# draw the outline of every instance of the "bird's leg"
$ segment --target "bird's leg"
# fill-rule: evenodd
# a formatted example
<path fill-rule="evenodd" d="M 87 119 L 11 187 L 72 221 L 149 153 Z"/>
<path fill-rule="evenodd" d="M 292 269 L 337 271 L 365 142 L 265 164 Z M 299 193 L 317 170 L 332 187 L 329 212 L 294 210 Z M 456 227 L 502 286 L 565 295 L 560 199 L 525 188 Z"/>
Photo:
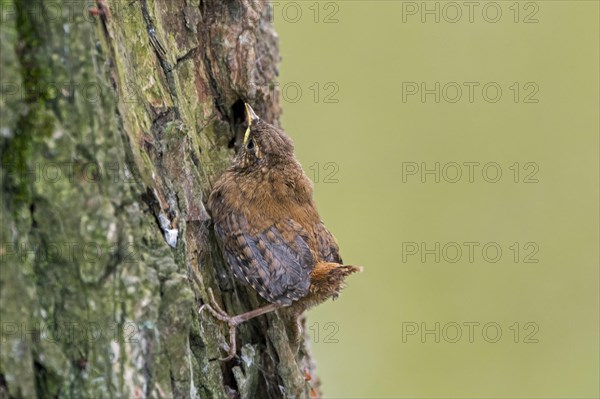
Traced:
<path fill-rule="evenodd" d="M 233 358 L 236 352 L 236 329 L 239 324 L 264 314 L 277 310 L 280 305 L 271 304 L 234 316 L 229 316 L 219 305 L 216 301 L 213 292 L 211 288 L 208 288 L 208 292 L 210 301 L 210 304 L 205 304 L 200 308 L 199 313 L 206 309 L 216 318 L 227 323 L 229 327 L 230 343 L 227 357 L 220 360 L 227 361 Z"/>

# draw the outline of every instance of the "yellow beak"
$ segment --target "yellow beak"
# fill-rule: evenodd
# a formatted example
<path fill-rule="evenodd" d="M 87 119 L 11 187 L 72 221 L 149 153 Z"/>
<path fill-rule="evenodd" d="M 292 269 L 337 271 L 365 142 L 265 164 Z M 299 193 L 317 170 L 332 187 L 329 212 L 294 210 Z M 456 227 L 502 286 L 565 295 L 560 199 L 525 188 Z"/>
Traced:
<path fill-rule="evenodd" d="M 247 121 L 249 126 L 251 126 L 252 122 L 260 119 L 256 114 L 252 108 L 248 103 L 245 103 L 246 115 Z"/>
<path fill-rule="evenodd" d="M 249 138 L 250 131 L 250 127 L 254 121 L 258 121 L 260 119 L 256 114 L 252 108 L 248 103 L 245 103 L 246 116 L 248 125 L 248 127 L 245 133 L 244 138 L 243 144 L 245 145 L 247 142 Z"/>

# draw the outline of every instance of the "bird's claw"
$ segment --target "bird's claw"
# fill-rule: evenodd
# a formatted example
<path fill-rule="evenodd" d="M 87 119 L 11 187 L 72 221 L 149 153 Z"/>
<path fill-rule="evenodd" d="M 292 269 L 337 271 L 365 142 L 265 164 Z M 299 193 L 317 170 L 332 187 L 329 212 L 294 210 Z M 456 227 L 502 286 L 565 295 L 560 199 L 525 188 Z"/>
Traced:
<path fill-rule="evenodd" d="M 219 305 L 216 301 L 213 292 L 211 288 L 208 288 L 208 292 L 210 304 L 204 304 L 200 307 L 199 312 L 200 316 L 205 309 L 209 311 L 213 316 L 219 320 L 227 323 L 229 328 L 230 342 L 228 350 L 228 356 L 219 360 L 224 361 L 229 361 L 235 356 L 236 352 L 236 328 L 237 324 L 233 317 L 229 316 Z"/>
<path fill-rule="evenodd" d="M 222 321 L 228 322 L 231 317 L 223 310 L 217 302 L 214 296 L 212 289 L 208 287 L 207 291 L 209 296 L 210 304 L 203 304 L 198 312 L 202 313 L 203 310 L 206 309 L 216 318 Z"/>

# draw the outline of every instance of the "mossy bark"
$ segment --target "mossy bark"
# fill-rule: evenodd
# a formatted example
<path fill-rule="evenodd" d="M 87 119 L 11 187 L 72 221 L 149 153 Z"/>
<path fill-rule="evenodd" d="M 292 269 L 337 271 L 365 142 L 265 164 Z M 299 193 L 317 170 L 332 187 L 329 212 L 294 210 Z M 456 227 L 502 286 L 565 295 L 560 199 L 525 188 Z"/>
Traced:
<path fill-rule="evenodd" d="M 306 382 L 305 373 L 313 368 L 305 343 L 294 343 L 292 328 L 275 314 L 239 326 L 237 359 L 223 364 L 219 359 L 228 340 L 226 328 L 208 315 L 198 316 L 198 306 L 207 300 L 207 288 L 211 286 L 228 311 L 235 314 L 260 305 L 256 295 L 235 283 L 216 243 L 205 204 L 212 182 L 229 163 L 242 130 L 243 102 L 248 100 L 262 117 L 277 124 L 280 110 L 272 82 L 276 81 L 278 57 L 277 41 L 266 2 L 204 0 L 101 0 L 93 1 L 0 0 L 2 16 L 0 23 L 1 54 L 0 145 L 2 159 L 0 245 L 0 397 L 46 398 L 51 397 L 135 398 L 150 397 L 228 398 L 307 397 L 316 381 Z"/>

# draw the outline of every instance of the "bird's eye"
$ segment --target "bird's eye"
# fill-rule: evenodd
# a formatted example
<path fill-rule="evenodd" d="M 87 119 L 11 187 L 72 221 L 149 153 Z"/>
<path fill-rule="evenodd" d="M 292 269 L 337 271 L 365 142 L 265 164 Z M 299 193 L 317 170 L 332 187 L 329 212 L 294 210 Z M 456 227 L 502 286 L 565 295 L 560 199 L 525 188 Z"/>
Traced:
<path fill-rule="evenodd" d="M 249 139 L 246 146 L 248 150 L 253 150 L 255 146 L 253 139 Z"/>

